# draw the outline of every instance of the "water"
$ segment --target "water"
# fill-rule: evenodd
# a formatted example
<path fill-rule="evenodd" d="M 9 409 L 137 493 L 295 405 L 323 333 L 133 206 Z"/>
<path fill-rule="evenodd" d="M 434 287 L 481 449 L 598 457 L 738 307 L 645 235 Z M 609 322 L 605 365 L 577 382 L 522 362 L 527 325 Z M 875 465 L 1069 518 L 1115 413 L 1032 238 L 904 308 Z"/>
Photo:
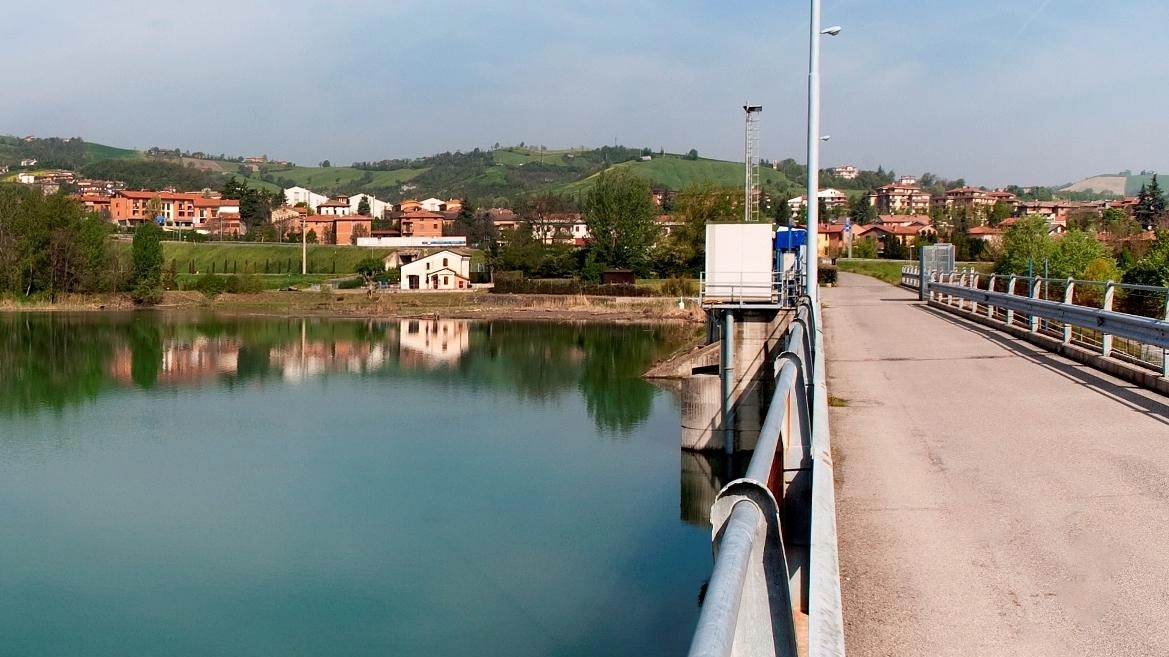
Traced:
<path fill-rule="evenodd" d="M 650 361 L 672 348 L 678 328 L 582 327 L 511 323 L 187 319 L 134 316 L 0 315 L 0 654 L 16 656 L 394 655 L 563 656 L 667 655 L 685 653 L 698 614 L 697 594 L 710 569 L 709 531 L 701 515 L 715 481 L 703 479 L 708 466 L 678 452 L 679 406 L 675 395 L 637 378 Z"/>

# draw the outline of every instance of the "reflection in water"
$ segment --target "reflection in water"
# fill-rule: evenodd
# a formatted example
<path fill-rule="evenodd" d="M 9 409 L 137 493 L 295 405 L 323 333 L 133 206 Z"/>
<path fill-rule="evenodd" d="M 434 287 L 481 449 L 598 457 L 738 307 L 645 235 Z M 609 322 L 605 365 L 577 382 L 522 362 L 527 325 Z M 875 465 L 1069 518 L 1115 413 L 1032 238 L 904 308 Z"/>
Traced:
<path fill-rule="evenodd" d="M 525 399 L 552 399 L 571 391 L 579 391 L 596 426 L 608 435 L 622 435 L 648 418 L 655 389 L 639 376 L 654 361 L 675 348 L 689 329 L 676 326 L 565 325 L 515 322 L 475 322 L 440 319 L 377 321 L 184 317 L 135 313 L 122 315 L 0 314 L 0 413 L 34 413 L 43 408 L 60 408 L 90 399 L 107 390 L 184 386 L 231 385 L 252 380 L 302 381 L 308 378 L 336 375 L 399 377 L 406 371 L 447 384 L 498 389 Z"/>
<path fill-rule="evenodd" d="M 411 366 L 415 365 L 423 367 L 435 365 L 456 363 L 470 349 L 470 321 L 453 319 L 416 319 L 400 319 L 399 328 L 399 338 L 400 342 L 399 357 L 402 363 Z"/>
<path fill-rule="evenodd" d="M 681 520 L 689 524 L 702 527 L 710 527 L 710 510 L 719 491 L 729 482 L 742 475 L 746 467 L 749 454 L 730 457 L 720 453 L 683 450 L 681 454 L 680 507 Z"/>

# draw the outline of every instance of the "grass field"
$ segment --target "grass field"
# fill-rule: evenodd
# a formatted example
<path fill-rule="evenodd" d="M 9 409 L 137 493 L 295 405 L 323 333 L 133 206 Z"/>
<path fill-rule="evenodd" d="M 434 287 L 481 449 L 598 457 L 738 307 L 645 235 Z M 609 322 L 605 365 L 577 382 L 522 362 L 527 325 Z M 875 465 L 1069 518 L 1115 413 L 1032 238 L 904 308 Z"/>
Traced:
<path fill-rule="evenodd" d="M 697 160 L 687 160 L 677 155 L 655 156 L 649 161 L 635 161 L 619 164 L 612 168 L 626 168 L 655 185 L 660 185 L 675 190 L 682 190 L 694 184 L 709 183 L 717 186 L 742 187 L 744 172 L 742 163 L 701 158 Z M 768 167 L 761 167 L 760 178 L 764 185 L 771 186 L 782 184 L 791 185 L 784 174 Z M 555 190 L 566 193 L 579 193 L 593 184 L 593 177 L 566 184 Z"/>
<path fill-rule="evenodd" d="M 111 146 L 89 142 L 85 142 L 85 150 L 90 161 L 94 161 L 112 159 L 136 159 L 142 156 L 137 150 L 119 148 Z"/>
<path fill-rule="evenodd" d="M 199 273 L 227 273 L 286 274 L 291 269 L 295 274 L 300 272 L 301 246 L 296 244 L 284 244 L 233 242 L 180 243 L 165 241 L 163 245 L 164 266 L 168 268 L 173 263 L 178 274 L 188 274 L 193 270 Z M 395 249 L 367 247 L 319 245 L 308 245 L 308 271 L 313 274 L 340 275 L 353 273 L 356 263 L 367 257 L 382 259 Z M 117 241 L 115 248 L 120 260 L 128 262 L 130 254 L 130 241 Z"/>

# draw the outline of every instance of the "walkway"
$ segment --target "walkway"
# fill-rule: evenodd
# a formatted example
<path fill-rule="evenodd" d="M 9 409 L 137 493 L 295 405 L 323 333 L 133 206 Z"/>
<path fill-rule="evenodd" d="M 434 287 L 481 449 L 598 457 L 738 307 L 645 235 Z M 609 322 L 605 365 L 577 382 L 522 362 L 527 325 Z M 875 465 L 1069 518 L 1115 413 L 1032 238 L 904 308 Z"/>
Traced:
<path fill-rule="evenodd" d="M 841 287 L 823 290 L 829 392 L 837 401 L 831 416 L 836 467 L 844 613 L 849 656 L 966 656 L 1169 655 L 1169 400 L 1006 336 L 921 305 L 914 294 L 867 277 L 841 274 Z"/>

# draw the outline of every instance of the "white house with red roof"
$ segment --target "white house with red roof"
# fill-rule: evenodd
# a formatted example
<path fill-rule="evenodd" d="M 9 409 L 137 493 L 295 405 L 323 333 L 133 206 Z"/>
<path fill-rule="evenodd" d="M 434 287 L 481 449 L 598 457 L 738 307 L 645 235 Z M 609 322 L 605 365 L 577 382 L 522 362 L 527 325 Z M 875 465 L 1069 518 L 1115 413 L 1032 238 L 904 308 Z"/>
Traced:
<path fill-rule="evenodd" d="M 427 256 L 402 265 L 400 269 L 401 277 L 401 290 L 451 290 L 470 289 L 470 271 L 471 257 L 469 253 L 460 250 L 444 249 Z"/>

